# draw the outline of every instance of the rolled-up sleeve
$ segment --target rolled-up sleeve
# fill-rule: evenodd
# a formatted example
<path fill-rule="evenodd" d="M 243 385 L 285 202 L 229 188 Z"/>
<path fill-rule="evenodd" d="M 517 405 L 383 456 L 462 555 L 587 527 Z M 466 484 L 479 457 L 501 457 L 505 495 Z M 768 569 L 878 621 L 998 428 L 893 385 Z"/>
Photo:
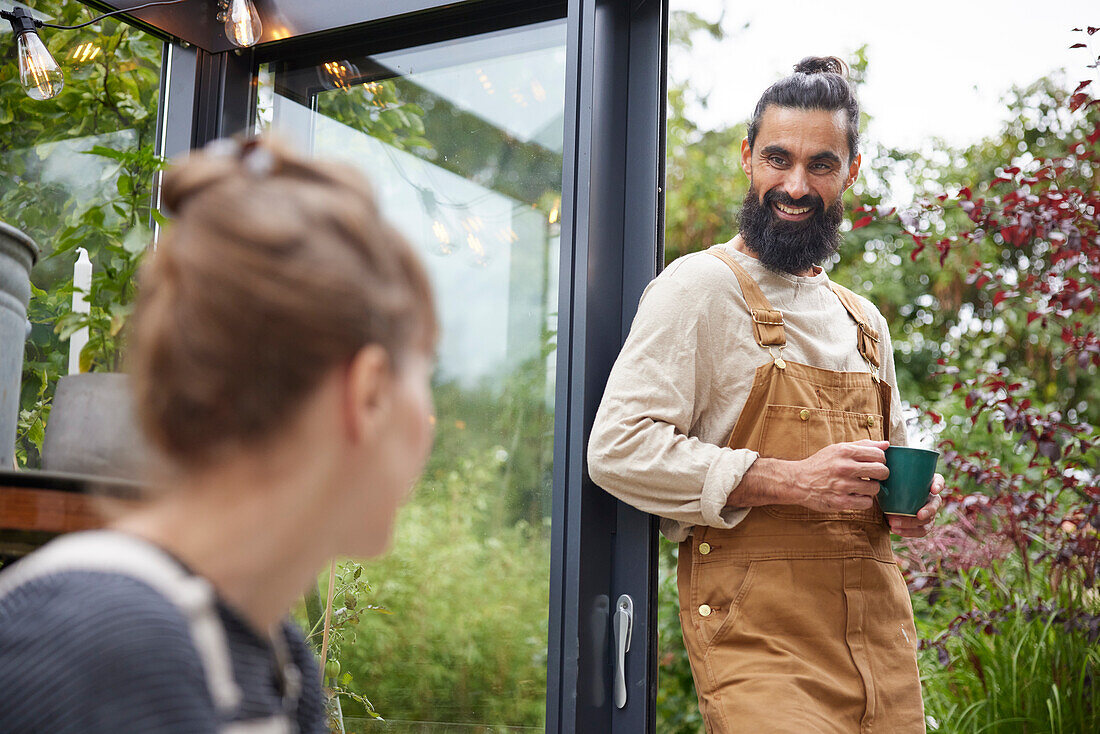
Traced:
<path fill-rule="evenodd" d="M 897 380 L 896 370 L 891 338 L 888 325 L 884 317 L 875 308 L 878 324 L 878 328 L 882 341 L 883 362 L 881 370 L 881 377 L 891 388 L 890 423 L 886 437 L 892 445 L 903 446 L 908 446 L 909 442 Z M 874 307 L 867 301 L 868 306 Z"/>
<path fill-rule="evenodd" d="M 724 448 L 691 435 L 693 422 L 709 394 L 714 367 L 709 345 L 706 300 L 669 277 L 656 279 L 645 291 L 626 342 L 612 370 L 592 430 L 587 452 L 589 473 L 595 483 L 619 499 L 639 509 L 672 521 L 662 523 L 662 529 L 671 540 L 683 540 L 692 524 L 730 529 L 744 517 L 748 510 L 726 507 L 727 497 L 758 456 L 755 451 Z"/>

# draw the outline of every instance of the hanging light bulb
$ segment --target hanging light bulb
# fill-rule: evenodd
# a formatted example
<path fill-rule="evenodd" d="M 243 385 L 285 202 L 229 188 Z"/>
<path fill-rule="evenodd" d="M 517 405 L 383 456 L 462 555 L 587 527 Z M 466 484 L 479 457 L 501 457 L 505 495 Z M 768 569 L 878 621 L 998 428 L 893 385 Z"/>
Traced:
<path fill-rule="evenodd" d="M 58 64 L 52 57 L 36 31 L 36 22 L 24 8 L 16 7 L 10 12 L 0 10 L 0 16 L 10 21 L 14 32 L 17 36 L 17 51 L 20 82 L 27 95 L 36 100 L 45 100 L 56 96 L 61 92 L 64 85 L 63 74 Z"/>
<path fill-rule="evenodd" d="M 258 13 L 252 0 L 219 0 L 219 5 L 224 9 L 217 18 L 224 21 L 226 37 L 236 45 L 242 47 L 249 47 L 257 43 L 262 34 L 262 24 Z"/>
<path fill-rule="evenodd" d="M 63 73 L 38 35 L 37 28 L 45 27 L 60 30 L 76 30 L 93 24 L 105 18 L 123 13 L 130 13 L 150 7 L 177 4 L 186 0 L 158 0 L 144 4 L 109 12 L 77 25 L 65 26 L 42 22 L 33 18 L 25 8 L 15 7 L 10 11 L 0 10 L 0 18 L 9 21 L 17 38 L 17 52 L 21 86 L 29 96 L 38 101 L 58 96 L 64 85 Z M 80 62 L 90 61 L 100 52 L 89 43 L 77 48 L 72 57 Z M 258 18 L 255 25 L 257 38 L 259 34 L 259 23 Z"/>

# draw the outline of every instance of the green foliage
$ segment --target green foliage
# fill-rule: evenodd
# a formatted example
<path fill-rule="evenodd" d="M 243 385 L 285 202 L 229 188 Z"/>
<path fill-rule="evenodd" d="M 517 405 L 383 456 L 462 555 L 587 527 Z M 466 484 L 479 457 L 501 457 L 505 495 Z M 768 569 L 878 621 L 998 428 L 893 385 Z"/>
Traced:
<path fill-rule="evenodd" d="M 417 500 L 403 511 L 395 534 L 400 540 L 389 555 L 366 566 L 374 591 L 370 598 L 394 613 L 387 615 L 368 615 L 360 620 L 355 644 L 343 648 L 341 659 L 349 690 L 368 691 L 393 731 L 414 731 L 412 724 L 394 720 L 465 722 L 491 725 L 540 726 L 544 721 L 549 563 L 549 527 L 544 524 L 532 525 L 523 520 L 498 525 L 494 517 L 500 497 L 491 488 L 498 487 L 506 471 L 504 447 L 497 446 L 452 457 L 448 466 L 429 471 L 418 489 Z M 345 710 L 354 716 L 356 708 L 351 705 Z"/>
<path fill-rule="evenodd" d="M 42 248 L 42 257 L 32 273 L 32 298 L 27 311 L 34 330 L 26 345 L 16 454 L 20 466 L 36 466 L 57 378 L 67 370 L 67 340 L 79 327 L 88 326 L 90 340 L 80 359 L 85 370 L 116 370 L 123 341 L 122 327 L 133 303 L 133 273 L 151 237 L 153 182 L 161 163 L 153 153 L 159 85 L 161 42 L 114 19 L 108 19 L 74 32 L 43 30 L 42 37 L 66 75 L 64 91 L 53 100 L 37 101 L 28 98 L 19 87 L 13 36 L 0 36 L 0 117 L 6 134 L 0 139 L 0 165 L 6 174 L 0 181 L 0 218 L 30 235 Z M 85 247 L 94 265 L 90 315 L 72 314 L 74 248 Z M 49 0 L 34 7 L 58 23 L 69 25 L 91 19 L 91 10 L 74 0 Z"/>
<path fill-rule="evenodd" d="M 384 558 L 367 563 L 344 562 L 340 566 L 331 659 L 340 661 L 341 670 L 335 692 L 343 698 L 344 722 L 348 731 L 371 731 L 369 721 L 357 725 L 357 717 L 384 716 L 387 731 L 411 732 L 431 731 L 413 721 L 457 722 L 484 725 L 487 731 L 542 725 L 545 713 L 546 655 L 549 591 L 549 488 L 552 464 L 553 411 L 546 399 L 546 357 L 553 352 L 553 334 L 546 332 L 541 354 L 517 365 L 504 380 L 473 387 L 444 382 L 433 389 L 437 417 L 435 446 L 426 472 L 411 501 L 399 517 L 394 549 Z M 313 641 L 319 649 L 320 601 L 308 615 Z M 352 588 L 354 609 L 346 609 L 346 588 Z"/>
<path fill-rule="evenodd" d="M 658 687 L 656 707 L 658 723 L 657 730 L 663 734 L 702 734 L 703 722 L 689 664 L 684 646 L 678 613 L 678 595 L 676 583 L 676 570 L 678 546 L 662 538 L 659 550 L 658 605 Z"/>
<path fill-rule="evenodd" d="M 360 621 L 365 614 L 391 614 L 385 607 L 367 602 L 374 592 L 364 575 L 364 565 L 353 560 L 343 560 L 336 565 L 333 589 L 333 609 L 329 622 L 327 649 L 324 649 L 325 607 L 328 598 L 329 572 L 322 573 L 315 591 L 307 596 L 295 614 L 308 642 L 312 645 L 318 657 L 325 655 L 321 663 L 324 685 L 331 699 L 343 697 L 357 703 L 364 715 L 377 720 L 382 718 L 371 701 L 354 686 L 354 676 L 349 672 L 344 672 L 340 661 L 345 650 L 356 645 Z M 340 707 L 330 704 L 328 711 L 330 716 L 329 727 L 331 731 L 340 731 Z"/>
<path fill-rule="evenodd" d="M 425 138 L 424 109 L 414 103 L 403 100 L 399 88 L 400 80 L 389 79 L 380 81 L 334 87 L 335 93 L 325 94 L 318 97 L 318 113 L 343 123 L 397 149 L 408 150 L 419 148 L 432 149 L 432 144 Z M 329 62 L 325 67 L 340 66 L 343 62 Z"/>
<path fill-rule="evenodd" d="M 748 186 L 747 178 L 740 172 L 740 145 L 747 128 L 742 124 L 711 131 L 703 130 L 689 117 L 689 108 L 707 103 L 687 82 L 669 81 L 666 141 L 665 262 L 730 239 L 736 234 L 736 217 Z M 697 34 L 703 33 L 717 40 L 726 38 L 720 22 L 709 23 L 693 12 L 673 11 L 670 18 L 670 46 L 689 48 Z"/>
<path fill-rule="evenodd" d="M 923 650 L 920 664 L 930 731 L 964 734 L 983 732 L 1054 734 L 1100 730 L 1100 648 L 1097 644 L 1100 601 L 1078 586 L 1041 584 L 1041 592 L 1031 596 L 1021 593 L 1010 568 L 973 570 L 963 573 L 933 602 L 921 595 L 914 598 L 919 634 L 932 642 Z M 959 609 L 970 610 L 953 619 L 949 616 Z"/>

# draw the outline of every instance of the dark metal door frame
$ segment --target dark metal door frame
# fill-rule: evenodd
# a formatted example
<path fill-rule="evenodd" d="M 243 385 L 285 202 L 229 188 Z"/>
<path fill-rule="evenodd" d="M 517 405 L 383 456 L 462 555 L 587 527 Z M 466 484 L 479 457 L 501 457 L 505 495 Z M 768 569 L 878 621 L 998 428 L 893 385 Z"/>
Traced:
<path fill-rule="evenodd" d="M 617 501 L 591 483 L 584 460 L 587 439 L 609 371 L 629 328 L 642 290 L 657 273 L 663 254 L 665 80 L 668 0 L 569 0 L 558 13 L 567 19 L 567 63 L 552 524 L 546 731 L 564 734 L 643 734 L 655 730 L 657 532 L 655 519 Z M 258 63 L 316 52 L 334 39 L 394 38 L 370 24 L 314 37 L 267 44 L 251 51 L 214 53 L 166 41 L 159 152 L 172 156 L 222 137 L 251 130 Z M 406 32 L 409 46 L 439 33 L 440 26 L 470 35 L 500 24 L 505 9 L 517 25 L 546 13 L 523 12 L 515 2 L 465 2 L 413 3 L 416 13 L 377 21 Z M 632 645 L 626 659 L 627 703 L 621 710 L 612 703 L 613 656 L 611 615 L 621 594 L 633 597 L 635 610 Z"/>

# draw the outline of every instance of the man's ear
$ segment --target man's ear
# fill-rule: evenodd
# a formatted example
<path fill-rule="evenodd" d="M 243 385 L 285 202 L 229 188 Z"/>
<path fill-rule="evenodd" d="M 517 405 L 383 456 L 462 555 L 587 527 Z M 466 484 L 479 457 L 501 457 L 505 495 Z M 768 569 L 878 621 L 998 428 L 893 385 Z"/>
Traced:
<path fill-rule="evenodd" d="M 356 441 L 369 440 L 381 429 L 388 408 L 389 384 L 392 374 L 389 354 L 382 346 L 371 344 L 360 349 L 352 358 L 347 369 L 344 396 L 345 423 L 350 437 Z"/>
<path fill-rule="evenodd" d="M 752 152 L 747 137 L 742 140 L 741 147 L 741 165 L 743 170 L 751 181 L 752 175 L 751 169 L 752 167 Z"/>
<path fill-rule="evenodd" d="M 852 161 L 849 166 L 848 176 L 845 185 L 845 189 L 846 189 L 852 186 L 857 178 L 861 163 L 861 155 L 857 154 Z"/>

